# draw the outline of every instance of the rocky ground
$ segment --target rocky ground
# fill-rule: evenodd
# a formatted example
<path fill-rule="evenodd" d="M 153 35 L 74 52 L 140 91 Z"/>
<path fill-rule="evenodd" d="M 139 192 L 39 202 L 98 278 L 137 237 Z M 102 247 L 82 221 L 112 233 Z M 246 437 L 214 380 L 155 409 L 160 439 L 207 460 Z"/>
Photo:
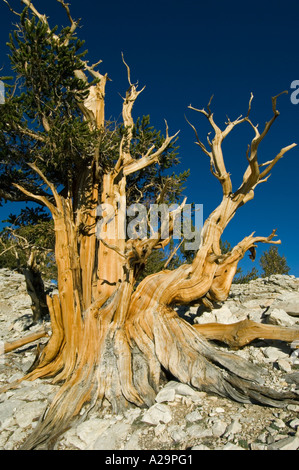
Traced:
<path fill-rule="evenodd" d="M 100 409 L 94 408 L 85 420 L 63 435 L 56 446 L 58 450 L 213 450 L 299 450 L 299 405 L 289 405 L 284 409 L 234 403 L 229 400 L 195 391 L 189 386 L 171 381 L 163 384 L 156 398 L 156 404 L 147 410 L 131 409 L 123 415 L 113 415 L 108 402 Z M 245 318 L 288 326 L 299 326 L 299 280 L 291 276 L 277 276 L 253 281 L 246 285 L 234 285 L 229 299 L 221 306 L 208 314 L 195 307 L 179 310 L 192 322 L 212 322 L 232 323 Z M 0 450 L 17 450 L 35 426 L 58 389 L 50 380 L 37 380 L 33 382 L 25 381 L 16 388 L 0 394 Z M 38 329 L 40 325 L 32 326 L 30 300 L 26 292 L 23 276 L 0 268 L 0 350 L 2 341 L 12 341 Z M 286 343 L 258 340 L 236 353 L 267 368 L 269 373 L 268 385 L 277 389 L 299 389 L 299 349 Z M 36 342 L 0 357 L 0 388 L 25 374 L 35 358 Z"/>

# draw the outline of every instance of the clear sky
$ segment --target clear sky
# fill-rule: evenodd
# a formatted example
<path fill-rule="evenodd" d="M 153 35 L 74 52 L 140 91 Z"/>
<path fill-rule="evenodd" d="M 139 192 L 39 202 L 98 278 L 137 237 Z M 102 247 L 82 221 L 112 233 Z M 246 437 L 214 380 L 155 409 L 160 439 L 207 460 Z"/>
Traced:
<path fill-rule="evenodd" d="M 150 114 L 153 125 L 164 130 L 164 119 L 167 119 L 171 134 L 180 130 L 179 142 L 182 170 L 191 168 L 191 175 L 185 192 L 189 201 L 204 205 L 204 218 L 220 203 L 221 187 L 210 172 L 208 159 L 194 143 L 194 135 L 184 115 L 196 126 L 199 134 L 204 141 L 209 130 L 203 116 L 187 109 L 189 103 L 198 108 L 205 107 L 213 94 L 212 107 L 216 123 L 223 128 L 227 115 L 232 120 L 247 112 L 250 93 L 254 94 L 251 119 L 261 127 L 272 117 L 271 97 L 287 89 L 290 94 L 279 97 L 278 108 L 281 113 L 259 150 L 260 163 L 272 159 L 283 147 L 299 140 L 299 105 L 291 103 L 291 83 L 299 78 L 299 0 L 205 1 L 185 0 L 119 1 L 69 0 L 73 17 L 82 18 L 80 36 L 85 39 L 91 64 L 102 58 L 100 70 L 111 78 L 106 91 L 106 117 L 119 118 L 122 101 L 120 95 L 124 96 L 127 85 L 125 68 L 121 60 L 121 51 L 131 68 L 131 80 L 147 86 L 134 107 L 134 116 Z M 299 232 L 299 213 L 298 209 L 299 189 L 299 146 L 287 153 L 274 169 L 268 182 L 258 186 L 254 200 L 242 207 L 222 236 L 233 245 L 255 230 L 257 235 L 268 236 L 275 227 L 282 244 L 278 251 L 286 256 L 292 274 L 299 276 L 298 236 Z M 251 127 L 236 127 L 224 143 L 224 155 L 235 189 L 241 184 L 243 172 L 247 165 L 246 156 L 247 146 L 253 136 Z M 5 44 L 15 18 L 0 0 L 0 66 L 7 64 L 7 50 Z M 67 25 L 68 21 L 62 7 L 54 0 L 37 0 L 36 5 L 40 12 L 46 12 L 52 24 Z M 242 265 L 245 271 L 259 265 L 247 261 Z M 259 245 L 257 253 L 258 258 L 269 245 Z M 20 1 L 11 0 L 12 7 L 20 10 Z M 6 208 L 2 208 L 2 218 L 6 216 Z"/>

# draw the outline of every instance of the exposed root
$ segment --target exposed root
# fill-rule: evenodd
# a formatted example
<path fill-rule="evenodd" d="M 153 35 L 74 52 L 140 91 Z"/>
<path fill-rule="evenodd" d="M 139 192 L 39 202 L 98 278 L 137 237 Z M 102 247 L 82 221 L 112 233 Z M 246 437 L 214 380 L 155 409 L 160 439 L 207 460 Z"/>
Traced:
<path fill-rule="evenodd" d="M 175 314 L 171 309 L 164 309 L 163 314 L 155 315 L 155 341 L 157 355 L 161 363 L 165 367 L 182 382 L 188 383 L 198 389 L 232 399 L 242 403 L 254 403 L 282 407 L 289 403 L 299 403 L 299 394 L 290 392 L 277 392 L 264 386 L 263 376 L 265 372 L 262 368 L 248 362 L 232 353 L 223 352 L 212 345 L 198 334 L 194 328 Z"/>
<path fill-rule="evenodd" d="M 299 339 L 299 328 L 294 328 L 271 325 L 267 325 L 255 322 L 247 319 L 231 324 L 210 323 L 206 324 L 194 324 L 193 327 L 202 335 L 208 339 L 221 341 L 227 344 L 233 349 L 238 349 L 250 343 L 257 338 L 266 339 L 279 340 L 289 342 Z"/>
<path fill-rule="evenodd" d="M 161 365 L 180 381 L 188 384 L 199 390 L 230 398 L 241 403 L 255 403 L 282 408 L 288 403 L 299 403 L 299 395 L 295 393 L 281 393 L 263 386 L 263 376 L 265 372 L 262 368 L 249 362 L 234 354 L 223 351 L 211 344 L 188 323 L 179 317 L 176 312 L 169 308 L 163 307 L 154 312 L 147 312 L 131 317 L 124 328 L 115 328 L 115 323 L 106 321 L 90 324 L 86 336 L 87 340 L 79 362 L 71 377 L 62 387 L 30 437 L 23 446 L 23 450 L 53 447 L 58 437 L 77 421 L 85 417 L 88 412 L 96 403 L 100 404 L 104 397 L 109 400 L 116 412 L 122 412 L 132 404 L 136 406 L 152 406 L 159 388 Z"/>

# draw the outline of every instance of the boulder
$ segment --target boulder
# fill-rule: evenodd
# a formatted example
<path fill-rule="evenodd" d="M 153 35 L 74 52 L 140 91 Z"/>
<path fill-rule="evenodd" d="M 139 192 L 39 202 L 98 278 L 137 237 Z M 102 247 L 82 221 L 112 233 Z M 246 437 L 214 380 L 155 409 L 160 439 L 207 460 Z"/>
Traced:
<path fill-rule="evenodd" d="M 275 325 L 290 327 L 294 326 L 296 324 L 296 320 L 288 314 L 285 310 L 276 308 L 272 308 L 269 312 L 266 313 L 267 317 L 268 323 Z"/>

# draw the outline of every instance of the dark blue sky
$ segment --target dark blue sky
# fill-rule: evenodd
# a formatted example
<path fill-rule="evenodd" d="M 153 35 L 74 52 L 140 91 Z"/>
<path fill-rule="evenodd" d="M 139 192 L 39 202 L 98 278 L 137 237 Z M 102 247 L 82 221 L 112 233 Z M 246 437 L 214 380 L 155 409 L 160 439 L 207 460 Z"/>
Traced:
<path fill-rule="evenodd" d="M 164 119 L 167 119 L 171 134 L 181 130 L 179 139 L 181 162 L 181 170 L 190 168 L 191 172 L 186 193 L 189 201 L 204 205 L 204 218 L 208 216 L 221 200 L 221 187 L 210 173 L 208 159 L 194 143 L 194 133 L 185 120 L 184 114 L 197 128 L 204 141 L 209 130 L 203 116 L 186 109 L 191 102 L 194 107 L 202 108 L 208 103 L 210 96 L 214 95 L 212 106 L 217 124 L 222 128 L 227 115 L 232 120 L 247 112 L 250 91 L 254 94 L 251 119 L 262 127 L 272 116 L 271 97 L 286 89 L 290 93 L 279 98 L 278 107 L 281 113 L 259 150 L 259 162 L 271 160 L 283 147 L 299 140 L 299 106 L 291 103 L 291 83 L 299 78 L 299 1 L 218 1 L 207 2 L 190 0 L 130 1 L 110 0 L 110 2 L 69 0 L 73 16 L 82 18 L 80 36 L 86 40 L 90 63 L 102 59 L 101 72 L 108 73 L 111 79 L 106 90 L 106 117 L 119 118 L 122 101 L 119 94 L 124 95 L 127 86 L 126 71 L 121 60 L 121 51 L 130 67 L 132 81 L 138 81 L 141 87 L 146 86 L 134 109 L 134 116 L 150 114 L 153 125 L 164 130 Z M 257 235 L 268 236 L 275 227 L 282 244 L 278 251 L 286 256 L 292 274 L 299 276 L 298 242 L 299 226 L 298 196 L 299 146 L 287 154 L 273 170 L 270 181 L 257 187 L 255 199 L 241 208 L 222 236 L 233 245 L 255 230 Z M 253 136 L 251 127 L 245 125 L 234 129 L 225 142 L 223 149 L 228 170 L 231 174 L 235 190 L 241 184 L 243 172 L 247 166 L 246 155 L 247 146 Z M 0 5 L 0 66 L 6 63 L 7 50 L 4 46 L 14 18 L 4 3 Z M 68 21 L 62 8 L 55 0 L 37 0 L 36 7 L 50 17 L 50 24 L 66 25 Z M 245 271 L 259 265 L 246 261 L 242 265 Z M 258 257 L 269 245 L 259 245 L 257 253 Z M 11 0 L 11 6 L 20 10 L 20 2 Z M 6 215 L 4 207 L 2 215 Z"/>

